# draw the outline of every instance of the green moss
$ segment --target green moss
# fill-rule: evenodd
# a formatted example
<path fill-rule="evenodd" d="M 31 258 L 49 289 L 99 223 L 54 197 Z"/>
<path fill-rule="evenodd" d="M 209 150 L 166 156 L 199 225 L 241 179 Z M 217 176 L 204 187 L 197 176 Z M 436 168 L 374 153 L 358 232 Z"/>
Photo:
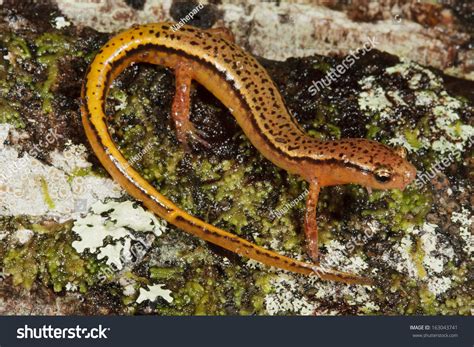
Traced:
<path fill-rule="evenodd" d="M 8 251 L 3 259 L 4 273 L 12 276 L 14 285 L 21 285 L 26 289 L 30 289 L 36 279 L 39 269 L 38 263 L 36 261 L 36 254 L 31 251 L 30 247 L 24 247 L 19 249 L 12 249 Z"/>
<path fill-rule="evenodd" d="M 435 315 L 437 312 L 437 306 L 438 306 L 435 295 L 430 292 L 425 286 L 421 286 L 419 290 L 420 305 L 423 310 L 424 314 Z"/>
<path fill-rule="evenodd" d="M 423 264 L 425 253 L 422 246 L 422 242 L 421 239 L 418 239 L 416 245 L 416 246 L 413 250 L 411 256 L 412 254 L 413 261 L 415 265 L 417 270 L 418 276 L 421 280 L 427 277 L 427 274 Z"/>
<path fill-rule="evenodd" d="M 85 168 L 78 168 L 74 170 L 68 175 L 67 179 L 68 183 L 72 183 L 73 179 L 77 177 L 84 177 L 93 174 L 92 169 L 91 167 L 87 167 Z"/>
<path fill-rule="evenodd" d="M 53 111 L 51 103 L 54 98 L 54 95 L 51 89 L 56 81 L 58 76 L 58 60 L 64 58 L 65 55 L 80 56 L 83 54 L 78 50 L 73 49 L 70 38 L 55 32 L 46 32 L 36 38 L 34 42 L 36 47 L 37 61 L 47 67 L 47 77 L 46 79 L 39 89 L 43 100 L 42 112 L 46 113 L 50 113 Z"/>
<path fill-rule="evenodd" d="M 243 229 L 253 223 L 261 221 L 261 217 L 258 212 L 259 208 L 262 208 L 272 189 L 270 184 L 263 182 L 256 182 L 251 185 L 247 184 L 249 168 L 241 167 L 235 170 L 230 170 L 224 173 L 219 181 L 203 187 L 205 192 L 209 198 L 217 202 L 234 201 L 232 207 L 227 210 L 222 212 L 215 222 L 233 231 L 238 234 L 242 234 Z"/>
<path fill-rule="evenodd" d="M 372 124 L 368 126 L 368 128 L 366 138 L 374 140 L 378 134 L 379 134 L 382 129 L 379 127 L 373 124 Z"/>
<path fill-rule="evenodd" d="M 171 268 L 157 267 L 153 267 L 151 268 L 150 269 L 150 278 L 156 280 L 168 280 L 180 275 L 183 271 L 183 269 L 179 268 Z"/>
<path fill-rule="evenodd" d="M 466 291 L 460 290 L 456 290 L 454 295 L 446 299 L 441 305 L 441 313 L 451 315 L 453 314 L 464 315 L 470 315 L 474 307 L 474 303 L 471 296 Z"/>
<path fill-rule="evenodd" d="M 186 282 L 185 290 L 187 295 L 194 301 L 196 305 L 195 314 L 198 315 L 202 315 L 206 313 L 206 311 L 204 305 L 208 300 L 208 297 L 203 286 L 197 282 L 191 281 L 187 283 Z"/>
<path fill-rule="evenodd" d="M 56 32 L 46 32 L 38 36 L 34 41 L 34 43 L 37 48 L 36 53 L 38 56 L 53 55 L 57 55 L 70 54 L 72 46 L 71 43 L 71 38 L 65 36 Z"/>
<path fill-rule="evenodd" d="M 25 125 L 18 111 L 14 109 L 12 105 L 5 104 L 0 100 L 0 123 L 7 123 L 11 124 L 16 128 L 25 128 Z"/>
<path fill-rule="evenodd" d="M 338 127 L 332 124 L 327 124 L 326 126 L 328 129 L 328 131 L 332 138 L 336 139 L 340 139 L 341 137 L 341 129 Z"/>
<path fill-rule="evenodd" d="M 416 130 L 406 130 L 404 134 L 407 141 L 413 148 L 417 149 L 421 148 L 422 144 L 419 140 L 418 138 L 419 134 L 419 130 L 415 129 Z"/>
<path fill-rule="evenodd" d="M 272 280 L 275 279 L 276 275 L 272 274 L 268 274 L 264 273 L 265 274 L 257 274 L 257 278 L 255 280 L 255 285 L 261 290 L 263 294 L 269 294 L 273 291 L 273 287 L 271 283 Z"/>
<path fill-rule="evenodd" d="M 32 55 L 28 46 L 27 42 L 22 38 L 16 35 L 12 35 L 8 37 L 7 37 L 5 41 L 7 45 L 8 51 L 12 53 L 14 55 L 12 56 L 17 56 L 23 59 L 29 59 L 33 56 Z"/>
<path fill-rule="evenodd" d="M 77 286 L 81 292 L 86 292 L 88 288 L 98 280 L 97 276 L 100 266 L 94 259 L 80 256 L 71 246 L 72 240 L 70 231 L 71 223 L 62 225 L 53 233 L 35 234 L 27 244 L 19 246 L 15 245 L 11 245 L 6 249 L 3 264 L 5 274 L 12 276 L 14 285 L 20 285 L 29 290 L 36 280 L 40 281 L 45 285 L 50 286 L 57 292 L 64 290 L 67 282 Z"/>
<path fill-rule="evenodd" d="M 39 87 L 40 91 L 43 101 L 42 111 L 45 113 L 50 113 L 53 111 L 52 108 L 51 101 L 55 95 L 51 92 L 51 88 L 55 82 L 57 78 L 58 74 L 57 56 L 53 55 L 54 56 L 44 56 L 39 58 L 38 61 L 43 64 L 47 66 L 47 78 L 40 88 Z"/>
<path fill-rule="evenodd" d="M 431 209 L 432 205 L 432 199 L 429 194 L 420 192 L 412 188 L 409 188 L 402 191 L 396 189 L 388 191 L 376 191 L 369 195 L 369 201 L 372 208 L 367 208 L 362 211 L 362 216 L 373 216 L 384 225 L 388 226 L 392 230 L 406 230 L 410 227 L 416 225 L 421 225 L 424 221 L 427 214 Z"/>
<path fill-rule="evenodd" d="M 329 63 L 322 60 L 317 61 L 319 62 L 313 63 L 313 66 L 312 64 L 313 69 L 318 70 L 325 73 L 329 72 L 329 71 L 332 67 L 333 66 Z"/>
<path fill-rule="evenodd" d="M 50 195 L 49 192 L 48 188 L 47 183 L 44 177 L 41 177 L 40 180 L 41 184 L 41 188 L 43 196 L 45 202 L 51 210 L 55 208 L 55 204 Z"/>

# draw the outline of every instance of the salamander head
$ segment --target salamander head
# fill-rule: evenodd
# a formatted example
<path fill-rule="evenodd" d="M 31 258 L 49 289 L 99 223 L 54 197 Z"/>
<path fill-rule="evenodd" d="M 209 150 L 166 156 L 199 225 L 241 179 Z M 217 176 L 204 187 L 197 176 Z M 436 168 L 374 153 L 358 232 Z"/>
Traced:
<path fill-rule="evenodd" d="M 357 184 L 367 187 L 377 189 L 403 189 L 416 178 L 416 168 L 406 160 L 406 152 L 400 149 L 393 149 L 380 143 L 374 141 L 362 139 L 344 139 L 337 141 L 331 141 L 328 145 L 328 149 L 331 153 L 333 165 L 329 165 L 327 171 L 318 178 L 322 185 Z"/>
<path fill-rule="evenodd" d="M 356 140 L 357 149 L 362 148 L 361 153 L 364 155 L 356 155 L 349 158 L 349 162 L 360 168 L 355 176 L 356 183 L 360 184 L 364 186 L 376 189 L 403 189 L 415 179 L 416 175 L 416 168 L 406 160 L 406 150 L 401 147 L 394 149 L 374 141 L 364 140 Z"/>

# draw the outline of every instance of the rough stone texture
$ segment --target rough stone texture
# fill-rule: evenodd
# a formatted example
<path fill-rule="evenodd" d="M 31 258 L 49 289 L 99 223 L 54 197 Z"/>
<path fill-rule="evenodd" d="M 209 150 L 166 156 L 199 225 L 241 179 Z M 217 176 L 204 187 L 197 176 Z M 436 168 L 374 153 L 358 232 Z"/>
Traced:
<path fill-rule="evenodd" d="M 452 8 L 446 5 L 419 4 L 415 1 L 392 1 L 372 2 L 360 1 L 344 6 L 334 2 L 322 2 L 318 5 L 313 2 L 304 3 L 284 2 L 279 3 L 252 1 L 225 1 L 218 5 L 209 5 L 216 11 L 215 18 L 219 18 L 218 24 L 231 28 L 236 36 L 237 42 L 256 55 L 275 60 L 284 60 L 290 57 L 302 57 L 314 54 L 327 55 L 331 54 L 344 55 L 361 47 L 369 38 L 375 38 L 379 43 L 377 49 L 443 70 L 452 75 L 473 79 L 474 57 L 472 46 L 472 27 L 469 12 L 473 12 L 473 5 L 468 2 L 462 2 Z M 129 6 L 122 0 L 113 0 L 105 2 L 58 0 L 58 5 L 62 12 L 75 22 L 90 26 L 102 32 L 113 32 L 136 23 L 153 22 L 173 19 L 179 21 L 180 17 L 172 18 L 169 12 L 173 1 L 148 0 L 141 11 Z M 192 9 L 197 3 L 185 1 L 192 4 L 186 7 Z"/>
<path fill-rule="evenodd" d="M 108 36 L 87 28 L 73 26 L 56 7 L 45 4 L 34 7 L 4 6 L 0 11 L 0 173 L 11 173 L 0 185 L 0 256 L 2 272 L 0 290 L 0 312 L 11 314 L 217 314 L 386 314 L 472 314 L 473 161 L 472 156 L 473 116 L 472 82 L 446 76 L 427 68 L 374 49 L 317 95 L 311 95 L 309 87 L 344 59 L 317 55 L 284 61 L 260 60 L 275 81 L 293 115 L 311 135 L 321 138 L 365 137 L 405 147 L 423 179 L 404 191 L 368 193 L 359 186 L 342 186 L 323 189 L 318 211 L 323 261 L 333 267 L 371 276 L 378 282 L 374 287 L 348 286 L 277 271 L 239 257 L 197 239 L 169 225 L 153 235 L 154 226 L 126 216 L 145 214 L 121 189 L 117 189 L 93 155 L 80 125 L 79 92 L 85 68 Z M 193 143 L 191 154 L 184 153 L 176 140 L 169 112 L 174 90 L 173 74 L 161 67 L 134 64 L 115 81 L 108 100 L 108 112 L 115 140 L 126 157 L 134 160 L 134 166 L 165 195 L 191 213 L 261 245 L 293 257 L 306 259 L 302 234 L 305 183 L 268 163 L 249 143 L 228 111 L 206 89 L 194 85 L 192 119 L 212 145 L 211 151 Z M 96 251 L 75 247 L 88 226 L 94 230 L 126 234 L 120 245 L 111 237 L 95 242 Z M 166 294 L 154 301 L 137 302 L 140 293 L 152 286 L 162 286 Z M 13 175 L 15 158 L 22 158 L 21 174 Z M 209 12 L 207 17 L 198 20 L 206 25 L 217 17 Z M 27 199 L 35 196 L 37 203 L 28 210 Z M 43 140 L 53 130 L 54 141 Z M 122 269 L 113 269 L 106 264 L 121 264 Z M 123 258 L 117 259 L 117 249 L 122 251 Z"/>

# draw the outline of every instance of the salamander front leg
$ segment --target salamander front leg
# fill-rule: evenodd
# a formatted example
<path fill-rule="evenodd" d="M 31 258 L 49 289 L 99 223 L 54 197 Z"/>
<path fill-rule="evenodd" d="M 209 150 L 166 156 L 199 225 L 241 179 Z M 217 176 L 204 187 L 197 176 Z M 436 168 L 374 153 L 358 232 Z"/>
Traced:
<path fill-rule="evenodd" d="M 183 144 L 186 149 L 188 149 L 188 136 L 197 141 L 206 147 L 210 147 L 209 143 L 202 138 L 203 133 L 195 128 L 194 124 L 190 121 L 190 90 L 193 73 L 190 64 L 183 62 L 179 62 L 175 68 L 176 90 L 172 105 L 172 116 L 175 122 L 176 131 L 178 140 Z"/>
<path fill-rule="evenodd" d="M 320 186 L 317 180 L 315 179 L 309 182 L 309 190 L 307 199 L 306 203 L 305 222 L 305 233 L 307 245 L 308 254 L 314 261 L 318 261 L 319 257 L 318 238 L 317 220 L 316 219 L 317 206 L 320 190 Z"/>

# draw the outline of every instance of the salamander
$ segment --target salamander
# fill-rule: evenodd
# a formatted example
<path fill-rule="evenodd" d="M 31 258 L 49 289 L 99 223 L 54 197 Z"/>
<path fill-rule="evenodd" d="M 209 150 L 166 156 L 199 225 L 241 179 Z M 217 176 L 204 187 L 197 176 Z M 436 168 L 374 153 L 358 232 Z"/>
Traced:
<path fill-rule="evenodd" d="M 316 209 L 321 187 L 353 183 L 376 189 L 403 189 L 415 178 L 416 170 L 406 159 L 404 153 L 377 142 L 360 138 L 350 138 L 325 142 L 308 135 L 290 114 L 276 85 L 265 70 L 254 57 L 235 44 L 227 31 L 216 29 L 203 30 L 186 25 L 176 31 L 172 27 L 173 23 L 158 23 L 135 26 L 114 36 L 100 50 L 89 67 L 83 82 L 81 111 L 83 125 L 88 139 L 97 157 L 113 178 L 131 195 L 142 202 L 151 211 L 182 230 L 243 256 L 284 270 L 352 284 L 371 284 L 371 279 L 325 267 L 319 261 Z M 306 262 L 289 258 L 266 249 L 190 215 L 161 194 L 130 165 L 114 143 L 108 130 L 105 112 L 105 105 L 109 88 L 114 79 L 129 65 L 142 62 L 165 66 L 173 70 L 176 78 L 176 91 L 171 110 L 178 139 L 185 147 L 188 140 L 197 141 L 204 146 L 209 146 L 202 133 L 190 122 L 190 90 L 192 80 L 200 83 L 228 108 L 250 141 L 262 155 L 279 167 L 306 180 L 309 185 L 304 226 L 308 252 L 313 262 Z"/>

